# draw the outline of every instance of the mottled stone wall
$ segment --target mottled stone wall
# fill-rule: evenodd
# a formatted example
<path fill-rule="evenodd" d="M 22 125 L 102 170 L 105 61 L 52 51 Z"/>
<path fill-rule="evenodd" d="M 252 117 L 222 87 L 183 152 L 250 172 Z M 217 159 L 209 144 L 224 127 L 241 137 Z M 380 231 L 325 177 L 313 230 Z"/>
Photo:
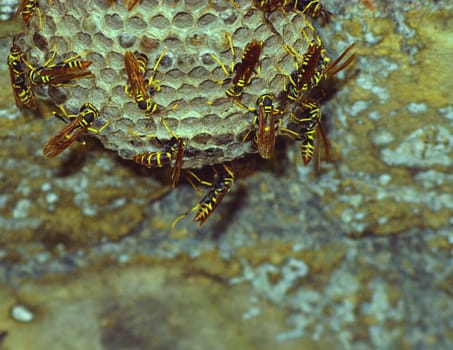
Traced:
<path fill-rule="evenodd" d="M 167 194 L 168 172 L 143 171 L 124 162 L 94 141 L 85 146 L 77 145 L 54 161 L 41 158 L 41 147 L 53 133 L 50 112 L 43 107 L 42 116 L 19 115 L 9 90 L 0 91 L 1 183 L 0 216 L 0 348 L 30 348 L 116 349 L 127 348 L 148 349 L 213 348 L 219 344 L 238 349 L 453 349 L 451 322 L 453 317 L 451 252 L 453 247 L 451 196 L 453 178 L 451 174 L 453 119 L 452 69 L 449 62 L 453 54 L 451 42 L 453 8 L 449 1 L 348 1 L 324 0 L 323 4 L 336 15 L 328 27 L 317 23 L 333 58 L 354 40 L 357 60 L 354 66 L 339 75 L 338 90 L 323 106 L 323 121 L 331 147 L 331 162 L 302 167 L 298 145 L 288 142 L 286 151 L 276 153 L 276 161 L 266 163 L 251 159 L 248 166 L 237 165 L 242 175 L 222 204 L 202 229 L 193 225 L 189 217 L 179 223 L 175 231 L 168 229 L 173 219 L 198 202 L 202 197 L 185 184 Z M 0 83 L 8 87 L 9 79 L 5 65 L 1 65 Z M 1 57 L 6 57 L 10 42 L 9 38 L 0 45 Z"/>
<path fill-rule="evenodd" d="M 313 188 L 321 197 L 326 211 L 340 222 L 344 230 L 351 235 L 376 234 L 394 234 L 416 228 L 429 228 L 436 229 L 450 226 L 453 222 L 453 179 L 451 172 L 453 162 L 452 71 L 449 57 L 453 54 L 451 42 L 451 4 L 423 5 L 419 2 L 382 2 L 378 1 L 354 2 L 346 7 L 343 2 L 325 1 L 326 5 L 341 11 L 341 19 L 322 29 L 329 47 L 339 52 L 352 40 L 357 41 L 356 48 L 358 58 L 354 73 L 349 70 L 346 84 L 328 105 L 330 109 L 324 115 L 333 149 L 332 164 L 325 167 L 323 173 L 313 184 Z M 307 176 L 303 168 L 302 177 Z"/>

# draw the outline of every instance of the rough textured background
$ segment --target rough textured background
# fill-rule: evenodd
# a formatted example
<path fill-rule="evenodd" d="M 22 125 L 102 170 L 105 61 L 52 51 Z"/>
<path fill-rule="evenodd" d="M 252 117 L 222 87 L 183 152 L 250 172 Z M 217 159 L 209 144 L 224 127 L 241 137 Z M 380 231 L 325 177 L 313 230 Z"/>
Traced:
<path fill-rule="evenodd" d="M 319 180 L 316 190 L 332 215 L 340 219 L 346 231 L 356 235 L 371 234 L 389 234 L 406 231 L 415 228 L 441 228 L 452 224 L 453 183 L 451 173 L 453 155 L 452 92 L 451 69 L 447 60 L 453 52 L 451 34 L 452 24 L 449 17 L 453 5 L 447 3 L 429 7 L 418 3 L 399 3 L 392 7 L 392 22 L 387 17 L 387 11 L 379 12 L 384 6 L 376 1 L 376 10 L 365 13 L 358 19 L 343 5 L 346 21 L 336 21 L 333 26 L 326 28 L 325 37 L 331 47 L 342 38 L 347 41 L 356 39 L 360 44 L 358 48 L 359 64 L 356 78 L 351 80 L 347 87 L 341 90 L 329 113 L 329 136 L 334 146 L 336 162 Z M 347 95 L 348 103 L 335 103 Z"/>
<path fill-rule="evenodd" d="M 15 13 L 16 12 L 19 1 L 15 0 L 0 0 L 0 20 L 5 21 L 11 19 Z"/>
<path fill-rule="evenodd" d="M 325 6 L 336 14 L 335 21 L 321 29 L 333 57 L 355 40 L 359 61 L 337 93 L 324 107 L 324 118 L 333 152 L 331 164 L 322 163 L 321 172 L 300 165 L 298 146 L 290 144 L 271 163 L 249 160 L 230 194 L 201 230 L 191 224 L 190 217 L 180 222 L 173 233 L 168 228 L 173 219 L 200 199 L 189 186 L 183 186 L 155 201 L 154 197 L 163 195 L 168 178 L 164 172 L 141 170 L 119 159 L 93 141 L 88 147 L 78 146 L 53 161 L 41 158 L 41 147 L 53 133 L 44 120 L 51 119 L 48 112 L 39 117 L 18 115 L 9 91 L 1 91 L 1 161 L 0 332 L 9 331 L 0 340 L 0 348 L 63 349 L 198 349 L 203 348 L 278 349 L 447 349 L 453 347 L 453 270 L 451 262 L 453 244 L 451 198 L 452 95 L 450 59 L 453 55 L 451 39 L 453 10 L 449 2 L 376 2 L 324 0 Z M 10 81 L 3 62 L 0 80 L 7 87 Z M 1 41 L 1 55 L 6 58 L 10 39 Z"/>

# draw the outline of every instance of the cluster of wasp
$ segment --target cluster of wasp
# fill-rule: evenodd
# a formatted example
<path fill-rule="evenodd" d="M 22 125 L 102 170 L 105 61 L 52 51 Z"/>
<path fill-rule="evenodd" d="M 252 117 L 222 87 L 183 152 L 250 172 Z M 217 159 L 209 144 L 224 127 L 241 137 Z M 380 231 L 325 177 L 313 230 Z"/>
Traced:
<path fill-rule="evenodd" d="M 322 128 L 319 100 L 313 96 L 313 91 L 322 81 L 332 77 L 354 60 L 354 55 L 341 62 L 354 44 L 350 46 L 336 59 L 331 62 L 318 35 L 311 40 L 306 32 L 307 28 L 316 33 L 311 23 L 306 22 L 306 27 L 301 32 L 309 44 L 306 53 L 299 53 L 294 47 L 284 44 L 284 49 L 294 59 L 295 69 L 290 73 L 277 66 L 285 79 L 281 90 L 275 94 L 268 92 L 261 94 L 253 107 L 246 106 L 241 100 L 244 91 L 251 82 L 252 76 L 260 71 L 260 57 L 264 43 L 253 38 L 244 48 L 239 62 L 232 62 L 231 66 L 226 65 L 215 54 L 210 55 L 220 66 L 227 78 L 217 82 L 222 85 L 230 85 L 225 91 L 226 97 L 245 111 L 254 113 L 254 118 L 240 142 L 251 142 L 255 150 L 263 159 L 270 159 L 274 153 L 276 136 L 283 135 L 301 142 L 301 153 L 304 164 L 308 164 L 313 157 L 316 140 L 318 148 L 321 138 L 328 154 L 328 144 Z M 57 86 L 67 86 L 78 79 L 95 77 L 88 69 L 92 62 L 88 60 L 81 60 L 81 54 L 55 63 L 56 47 L 50 58 L 40 66 L 33 66 L 16 42 L 21 34 L 14 37 L 8 60 L 14 96 L 18 107 L 36 109 L 36 103 L 33 88 L 40 85 Z M 148 58 L 144 53 L 127 51 L 123 52 L 126 75 L 125 92 L 149 118 L 159 110 L 159 106 L 151 97 L 161 89 L 155 77 L 161 61 L 165 55 L 164 50 L 152 68 L 148 69 Z M 87 133 L 100 133 L 109 125 L 108 121 L 99 129 L 94 128 L 94 122 L 100 113 L 92 103 L 84 103 L 77 114 L 68 114 L 62 105 L 54 115 L 66 124 L 43 148 L 44 157 L 55 157 L 76 141 L 84 143 L 82 136 Z M 204 181 L 192 171 L 187 171 L 187 180 L 197 189 L 195 182 L 210 189 L 197 205 L 176 219 L 173 225 L 192 211 L 197 211 L 193 221 L 203 224 L 214 211 L 232 187 L 235 177 L 231 164 L 214 167 L 216 182 Z M 186 145 L 186 140 L 177 136 L 162 117 L 162 124 L 171 136 L 170 141 L 162 142 L 154 135 L 136 135 L 152 137 L 161 144 L 162 150 L 132 155 L 132 161 L 150 168 L 172 166 L 172 187 L 176 186 L 181 176 Z M 320 17 L 327 23 L 332 14 L 317 1 L 255 0 L 253 6 L 262 11 L 264 22 L 273 27 L 268 15 L 275 11 L 300 13 L 313 18 Z M 38 0 L 21 0 L 18 11 L 27 27 L 34 15 L 38 16 L 41 27 L 41 12 Z M 224 33 L 234 58 L 235 54 L 231 34 Z M 124 0 L 128 11 L 138 4 L 139 0 Z M 291 128 L 282 126 L 283 115 L 289 115 Z M 234 8 L 239 8 L 239 4 L 233 0 L 229 0 Z"/>

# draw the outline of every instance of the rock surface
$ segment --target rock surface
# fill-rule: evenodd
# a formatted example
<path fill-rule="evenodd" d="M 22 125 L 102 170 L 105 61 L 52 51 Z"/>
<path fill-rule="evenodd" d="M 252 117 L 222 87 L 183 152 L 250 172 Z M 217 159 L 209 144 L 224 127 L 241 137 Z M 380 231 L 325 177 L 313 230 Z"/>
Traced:
<path fill-rule="evenodd" d="M 7 88 L 0 92 L 1 139 L 0 254 L 0 349 L 198 349 L 202 348 L 225 349 L 444 349 L 453 348 L 453 295 L 451 177 L 453 119 L 450 57 L 453 7 L 447 2 L 394 2 L 326 0 L 322 3 L 336 15 L 331 24 L 318 27 L 333 58 L 354 40 L 358 57 L 354 67 L 338 78 L 338 92 L 323 105 L 323 121 L 331 147 L 331 162 L 305 167 L 301 164 L 298 144 L 282 144 L 271 163 L 253 159 L 238 165 L 242 174 L 220 207 L 201 229 L 193 225 L 188 216 L 172 231 L 168 228 L 175 217 L 197 203 L 202 197 L 183 184 L 167 195 L 168 172 L 145 171 L 124 162 L 95 142 L 77 146 L 53 161 L 41 158 L 41 147 L 54 132 L 49 126 L 50 113 L 43 108 L 42 116 L 20 115 Z M 6 59 L 11 39 L 1 41 L 0 53 Z M 0 81 L 9 86 L 8 71 L 2 65 Z"/>

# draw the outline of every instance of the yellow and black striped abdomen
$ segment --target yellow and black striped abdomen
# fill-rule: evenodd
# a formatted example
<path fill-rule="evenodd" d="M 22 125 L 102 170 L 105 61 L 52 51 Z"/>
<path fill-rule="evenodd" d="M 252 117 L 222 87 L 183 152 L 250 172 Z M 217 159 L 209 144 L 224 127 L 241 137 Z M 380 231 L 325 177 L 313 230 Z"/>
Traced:
<path fill-rule="evenodd" d="M 160 168 L 171 164 L 172 156 L 172 152 L 149 152 L 147 153 L 137 154 L 132 157 L 132 160 L 141 165 L 145 166 L 149 168 Z"/>

